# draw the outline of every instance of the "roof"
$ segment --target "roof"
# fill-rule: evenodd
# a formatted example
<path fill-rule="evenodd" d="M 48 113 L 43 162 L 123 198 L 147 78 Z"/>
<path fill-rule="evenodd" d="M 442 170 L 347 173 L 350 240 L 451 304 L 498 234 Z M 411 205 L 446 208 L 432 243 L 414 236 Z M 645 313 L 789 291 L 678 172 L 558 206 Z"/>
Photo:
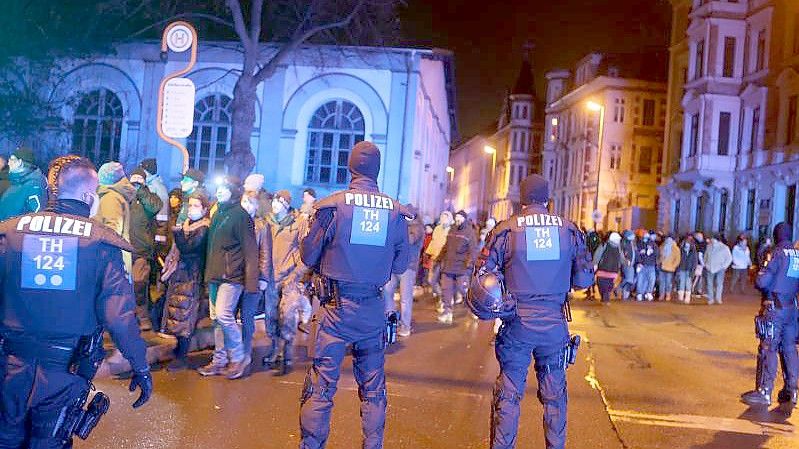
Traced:
<path fill-rule="evenodd" d="M 603 53 L 601 62 L 597 71 L 597 76 L 607 76 L 659 82 L 663 82 L 667 81 L 669 56 L 666 51 L 654 51 L 650 52 L 620 53 Z"/>
<path fill-rule="evenodd" d="M 534 79 L 532 69 L 532 65 L 529 56 L 525 55 L 515 84 L 510 94 L 519 95 L 528 95 L 535 96 L 535 92 Z"/>

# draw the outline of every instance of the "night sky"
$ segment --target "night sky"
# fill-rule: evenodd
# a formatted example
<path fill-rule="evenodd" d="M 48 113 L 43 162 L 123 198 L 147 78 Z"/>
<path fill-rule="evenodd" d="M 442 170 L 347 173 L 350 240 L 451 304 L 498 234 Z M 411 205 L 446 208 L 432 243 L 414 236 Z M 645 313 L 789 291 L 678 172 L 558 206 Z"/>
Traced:
<path fill-rule="evenodd" d="M 497 0 L 480 3 L 462 0 L 409 0 L 407 10 L 403 13 L 402 26 L 407 45 L 445 48 L 455 52 L 458 111 L 461 138 L 466 139 L 488 127 L 497 117 L 506 90 L 512 87 L 519 70 L 525 42 L 529 40 L 535 44 L 533 64 L 539 98 L 543 100 L 545 72 L 554 68 L 569 68 L 586 53 L 596 50 L 630 52 L 649 48 L 666 49 L 669 41 L 671 9 L 667 0 Z"/>

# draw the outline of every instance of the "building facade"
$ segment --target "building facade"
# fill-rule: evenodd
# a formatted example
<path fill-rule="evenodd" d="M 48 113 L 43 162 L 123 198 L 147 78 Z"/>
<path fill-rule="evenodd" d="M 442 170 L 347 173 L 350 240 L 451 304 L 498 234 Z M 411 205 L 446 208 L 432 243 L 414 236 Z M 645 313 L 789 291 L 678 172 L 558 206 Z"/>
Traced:
<path fill-rule="evenodd" d="M 769 234 L 776 223 L 783 221 L 797 225 L 797 186 L 799 179 L 799 52 L 799 2 L 791 0 L 714 1 L 702 0 L 671 0 L 674 11 L 671 49 L 669 130 L 665 137 L 677 172 L 660 188 L 662 193 L 661 222 L 665 228 L 679 233 L 697 229 L 731 235 L 743 232 L 759 237 Z"/>
<path fill-rule="evenodd" d="M 478 134 L 454 149 L 450 157 L 451 174 L 450 197 L 452 210 L 464 210 L 473 218 L 482 222 L 488 217 L 504 220 L 520 209 L 519 185 L 529 173 L 541 173 L 543 126 L 537 118 L 536 113 L 540 114 L 541 109 L 536 100 L 531 62 L 528 54 L 523 61 L 517 81 L 506 97 L 498 120 L 484 133 Z"/>
<path fill-rule="evenodd" d="M 434 214 L 443 207 L 446 193 L 448 157 L 456 127 L 454 116 L 454 73 L 452 54 L 446 51 L 418 49 L 308 46 L 297 51 L 275 74 L 258 87 L 255 125 L 250 142 L 256 159 L 255 172 L 265 175 L 268 190 L 291 189 L 299 199 L 303 187 L 314 187 L 320 196 L 345 187 L 348 182 L 347 160 L 350 148 L 359 140 L 371 140 L 382 149 L 382 168 L 378 184 L 385 193 L 419 206 L 424 213 Z M 159 82 L 166 75 L 184 67 L 185 59 L 162 60 L 158 43 L 138 43 L 120 46 L 114 55 L 87 61 L 72 61 L 60 76 L 42 87 L 54 101 L 60 101 L 68 130 L 49 135 L 35 143 L 49 156 L 70 152 L 88 156 L 98 164 L 117 159 L 130 169 L 146 157 L 157 157 L 163 176 L 173 185 L 179 179 L 183 156 L 157 136 L 156 124 Z M 190 166 L 206 172 L 210 180 L 225 171 L 223 160 L 230 147 L 231 100 L 242 56 L 234 43 L 221 42 L 201 43 L 197 64 L 187 76 L 197 86 L 193 133 L 184 142 L 190 153 Z M 263 54 L 276 51 L 265 44 Z"/>
<path fill-rule="evenodd" d="M 573 70 L 554 70 L 547 73 L 546 128 L 543 156 L 543 173 L 550 183 L 554 211 L 587 228 L 612 229 L 648 228 L 655 225 L 658 199 L 657 187 L 660 180 L 666 109 L 665 63 L 657 54 L 627 55 L 592 53 L 582 59 Z"/>

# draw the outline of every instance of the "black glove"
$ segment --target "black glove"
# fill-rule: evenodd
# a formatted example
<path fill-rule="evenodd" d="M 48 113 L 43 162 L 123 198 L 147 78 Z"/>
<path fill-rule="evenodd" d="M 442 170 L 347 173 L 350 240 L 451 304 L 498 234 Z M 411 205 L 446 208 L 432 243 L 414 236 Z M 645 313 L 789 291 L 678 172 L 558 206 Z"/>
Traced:
<path fill-rule="evenodd" d="M 150 399 L 153 389 L 153 382 L 151 374 L 149 370 L 141 372 L 134 372 L 134 373 L 129 386 L 129 391 L 132 392 L 136 390 L 136 388 L 140 388 L 141 392 L 139 398 L 131 405 L 134 409 L 143 405 Z"/>

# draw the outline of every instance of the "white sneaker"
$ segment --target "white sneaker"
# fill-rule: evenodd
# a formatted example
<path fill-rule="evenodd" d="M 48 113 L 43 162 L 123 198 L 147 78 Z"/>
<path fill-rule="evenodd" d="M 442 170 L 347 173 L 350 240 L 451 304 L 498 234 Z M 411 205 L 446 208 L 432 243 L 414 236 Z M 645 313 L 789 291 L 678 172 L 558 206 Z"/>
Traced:
<path fill-rule="evenodd" d="M 652 294 L 651 293 L 647 293 L 645 296 L 646 300 L 652 302 L 654 298 Z"/>
<path fill-rule="evenodd" d="M 444 307 L 442 302 L 440 301 L 437 303 L 436 310 L 438 314 L 443 314 L 444 312 Z"/>
<path fill-rule="evenodd" d="M 443 324 L 452 324 L 453 320 L 453 315 L 450 311 L 450 313 L 443 313 L 439 314 L 437 318 L 438 322 L 442 323 Z"/>
<path fill-rule="evenodd" d="M 640 302 L 643 300 L 643 295 L 639 294 L 636 295 L 636 299 L 639 303 Z"/>
<path fill-rule="evenodd" d="M 401 337 L 409 337 L 411 334 L 411 330 L 402 328 L 397 331 L 397 335 Z"/>

